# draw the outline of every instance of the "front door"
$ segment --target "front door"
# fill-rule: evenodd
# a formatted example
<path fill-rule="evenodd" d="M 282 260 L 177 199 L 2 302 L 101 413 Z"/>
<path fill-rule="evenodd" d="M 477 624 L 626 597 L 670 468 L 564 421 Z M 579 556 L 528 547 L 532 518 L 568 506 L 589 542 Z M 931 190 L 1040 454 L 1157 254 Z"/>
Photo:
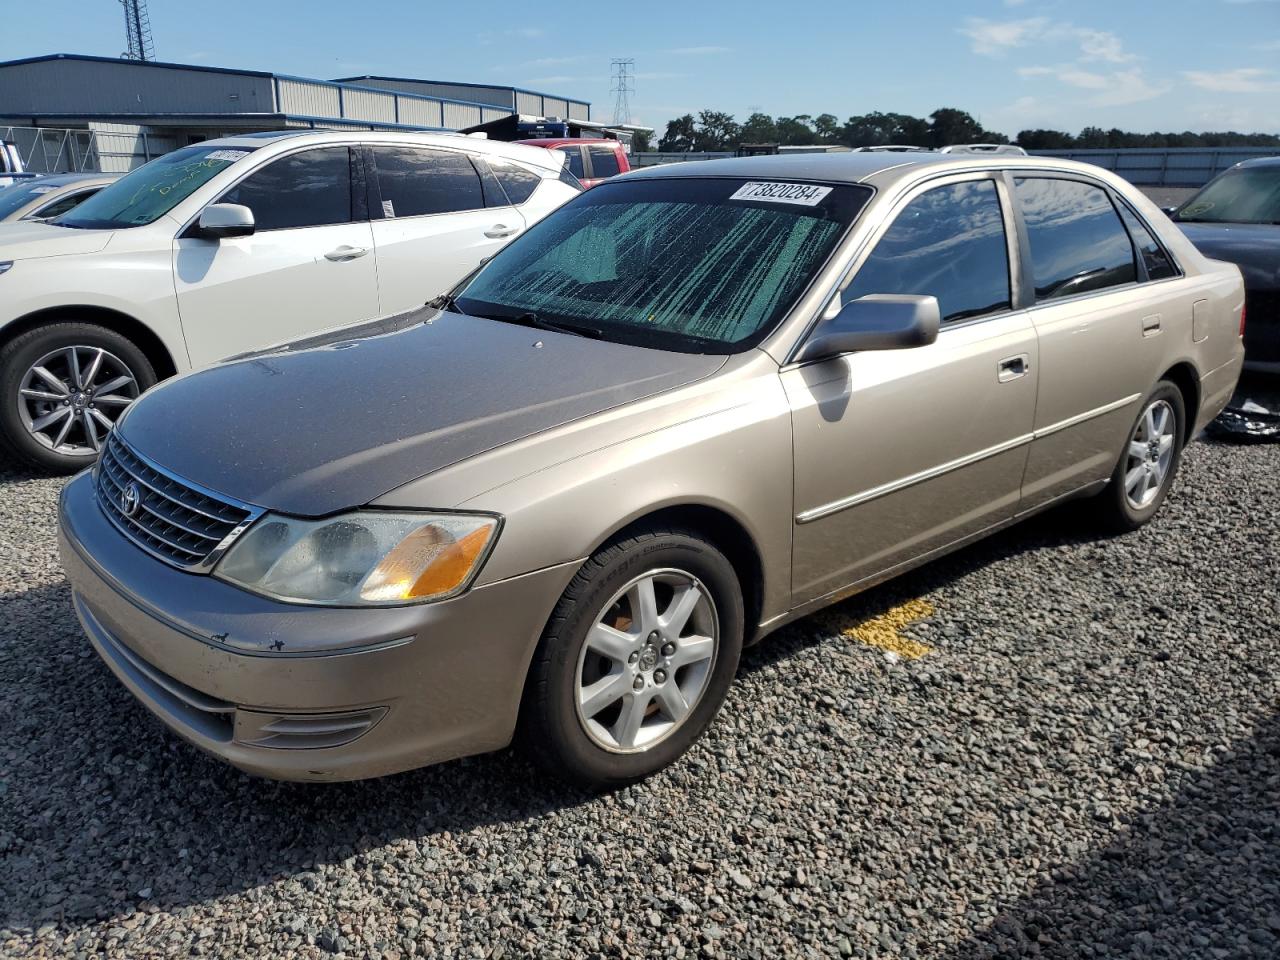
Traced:
<path fill-rule="evenodd" d="M 378 279 L 371 228 L 364 211 L 363 190 L 352 190 L 352 166 L 360 157 L 344 146 L 309 149 L 281 157 L 252 172 L 215 201 L 247 205 L 254 213 L 256 229 L 250 236 L 212 240 L 194 236 L 190 230 L 174 242 L 173 269 L 181 321 L 192 363 L 200 366 L 240 353 L 358 322 L 378 315 Z"/>
<path fill-rule="evenodd" d="M 886 573 L 898 565 L 1006 520 L 1016 512 L 1035 412 L 1038 359 L 1036 333 L 1025 311 L 1015 310 L 1010 277 L 1010 212 L 1004 184 L 983 174 L 928 185 L 907 196 L 842 295 L 844 302 L 873 293 L 936 295 L 944 322 L 936 343 L 920 348 L 854 354 L 784 370 L 783 379 L 793 413 L 796 521 L 793 560 L 793 599 L 798 605 Z"/>

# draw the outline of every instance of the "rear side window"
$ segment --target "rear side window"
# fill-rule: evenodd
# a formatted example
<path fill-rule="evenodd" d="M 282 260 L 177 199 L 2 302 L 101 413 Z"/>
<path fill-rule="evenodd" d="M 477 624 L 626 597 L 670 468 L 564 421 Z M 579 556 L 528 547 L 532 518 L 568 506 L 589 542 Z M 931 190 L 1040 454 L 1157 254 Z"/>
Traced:
<path fill-rule="evenodd" d="M 563 153 L 568 157 L 567 168 L 572 175 L 580 180 L 586 177 L 581 149 L 580 147 L 575 145 L 566 147 L 556 148 L 559 152 Z"/>
<path fill-rule="evenodd" d="M 218 202 L 244 205 L 252 210 L 257 231 L 346 223 L 352 220 L 351 158 L 346 146 L 314 149 L 287 156 L 274 161 L 244 179 L 221 197 Z"/>
<path fill-rule="evenodd" d="M 844 303 L 871 294 L 933 295 L 938 299 L 943 322 L 952 322 L 1010 308 L 1010 287 L 1006 233 L 995 185 L 990 179 L 952 184 L 927 191 L 908 203 L 884 234 L 843 295 Z"/>
<path fill-rule="evenodd" d="M 490 165 L 511 203 L 520 204 L 528 200 L 541 182 L 541 176 L 520 165 L 494 156 L 489 161 Z"/>
<path fill-rule="evenodd" d="M 386 218 L 398 218 L 473 210 L 485 207 L 480 177 L 468 157 L 461 153 L 412 147 L 375 146 L 373 150 L 382 207 L 372 212 Z"/>
<path fill-rule="evenodd" d="M 593 178 L 607 178 L 617 175 L 620 171 L 616 153 L 613 148 L 605 146 L 592 146 L 588 148 L 591 162 Z"/>
<path fill-rule="evenodd" d="M 1176 276 L 1178 272 L 1168 254 L 1127 205 L 1122 202 L 1119 206 L 1121 215 L 1144 265 L 1148 280 L 1157 280 Z"/>
<path fill-rule="evenodd" d="M 1060 298 L 1136 282 L 1134 251 L 1127 232 L 1108 196 L 1101 188 L 1076 181 L 1044 178 L 1017 178 L 1015 182 L 1016 195 L 1027 227 L 1037 300 Z"/>

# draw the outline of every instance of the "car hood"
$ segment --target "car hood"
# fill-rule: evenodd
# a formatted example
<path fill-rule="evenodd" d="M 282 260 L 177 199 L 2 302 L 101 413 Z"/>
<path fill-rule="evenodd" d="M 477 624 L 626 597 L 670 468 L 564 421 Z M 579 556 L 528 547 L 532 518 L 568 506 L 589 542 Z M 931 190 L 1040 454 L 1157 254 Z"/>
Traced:
<path fill-rule="evenodd" d="M 1252 290 L 1280 289 L 1280 225 L 1251 224 L 1184 223 L 1175 221 L 1180 229 L 1202 253 L 1209 257 L 1234 263 L 1240 267 L 1247 286 Z"/>
<path fill-rule="evenodd" d="M 117 428 L 129 446 L 177 476 L 246 502 L 287 513 L 313 517 L 364 504 L 408 482 L 495 447 L 708 376 L 724 364 L 725 357 L 673 353 L 549 332 L 427 308 L 398 318 L 390 332 L 383 326 L 356 336 L 349 330 L 329 341 L 233 361 L 162 384 L 133 405 Z"/>
<path fill-rule="evenodd" d="M 113 230 L 86 230 L 55 226 L 47 223 L 31 221 L 0 223 L 0 261 L 10 260 L 14 261 L 44 257 L 95 253 L 104 248 L 113 236 Z"/>

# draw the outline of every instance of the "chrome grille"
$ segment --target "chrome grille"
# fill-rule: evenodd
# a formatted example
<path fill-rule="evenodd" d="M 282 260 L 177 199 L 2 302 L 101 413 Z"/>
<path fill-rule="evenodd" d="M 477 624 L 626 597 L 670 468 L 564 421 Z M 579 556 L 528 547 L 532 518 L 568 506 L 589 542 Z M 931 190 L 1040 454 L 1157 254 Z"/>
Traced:
<path fill-rule="evenodd" d="M 262 512 L 248 506 L 232 502 L 197 488 L 162 471 L 132 451 L 112 432 L 96 469 L 96 488 L 99 501 L 107 516 L 121 532 L 136 544 L 166 562 L 185 570 L 201 570 L 210 568 L 237 534 Z"/>

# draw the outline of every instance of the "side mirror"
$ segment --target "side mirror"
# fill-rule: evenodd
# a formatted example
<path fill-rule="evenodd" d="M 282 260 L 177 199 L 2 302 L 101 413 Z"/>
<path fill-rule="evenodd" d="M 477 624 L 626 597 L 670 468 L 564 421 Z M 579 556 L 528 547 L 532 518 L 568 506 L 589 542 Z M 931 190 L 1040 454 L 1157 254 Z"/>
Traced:
<path fill-rule="evenodd" d="M 204 238 L 215 239 L 252 235 L 255 231 L 255 222 L 252 210 L 246 206 L 226 203 L 217 203 L 205 207 L 201 212 L 198 223 L 198 234 Z"/>
<path fill-rule="evenodd" d="M 1166 207 L 1161 207 L 1162 212 L 1171 217 L 1177 212 L 1178 208 L 1177 206 L 1170 206 Z"/>
<path fill-rule="evenodd" d="M 940 311 L 937 299 L 932 296 L 877 294 L 863 297 L 845 304 L 837 315 L 820 323 L 796 355 L 796 361 L 810 361 L 824 359 L 855 351 L 900 349 L 928 345 L 937 340 L 940 324 Z"/>

